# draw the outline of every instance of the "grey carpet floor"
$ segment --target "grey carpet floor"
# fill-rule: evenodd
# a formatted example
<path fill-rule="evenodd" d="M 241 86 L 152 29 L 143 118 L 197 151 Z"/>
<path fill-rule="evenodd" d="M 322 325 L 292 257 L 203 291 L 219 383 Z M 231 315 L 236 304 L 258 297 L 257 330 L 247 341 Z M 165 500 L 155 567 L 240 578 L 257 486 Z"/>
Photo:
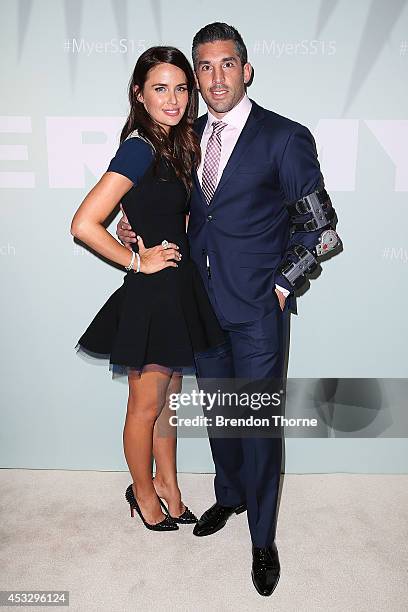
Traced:
<path fill-rule="evenodd" d="M 70 594 L 70 610 L 77 612 L 162 611 L 186 612 L 259 610 L 323 612 L 332 611 L 408 611 L 408 562 L 407 541 L 408 476 L 392 475 L 387 476 L 343 474 L 319 475 L 286 475 L 283 480 L 277 537 L 282 569 L 280 581 L 272 597 L 263 598 L 254 591 L 250 576 L 251 551 L 246 515 L 234 516 L 223 530 L 210 537 L 197 538 L 192 535 L 190 526 L 184 526 L 176 533 L 157 533 L 146 530 L 137 516 L 131 520 L 123 492 L 130 481 L 127 473 L 117 472 L 22 470 L 0 470 L 1 514 L 0 590 L 68 590 Z M 180 474 L 184 502 L 198 515 L 213 502 L 213 475 Z M 37 607 L 26 608 L 39 611 L 53 608 Z"/>

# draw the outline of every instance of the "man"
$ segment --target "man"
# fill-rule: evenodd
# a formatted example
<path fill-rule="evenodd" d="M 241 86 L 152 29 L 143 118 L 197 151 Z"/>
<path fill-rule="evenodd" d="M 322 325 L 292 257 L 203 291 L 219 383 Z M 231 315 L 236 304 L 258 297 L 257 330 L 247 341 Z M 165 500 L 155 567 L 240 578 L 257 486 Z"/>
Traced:
<path fill-rule="evenodd" d="M 192 52 L 198 87 L 209 111 L 196 121 L 195 128 L 201 140 L 202 160 L 194 178 L 188 232 L 192 257 L 200 271 L 212 304 L 222 327 L 227 333 L 228 343 L 220 349 L 199 355 L 197 361 L 199 379 L 278 379 L 283 376 L 286 335 L 290 308 L 295 306 L 294 291 L 306 281 L 305 274 L 316 267 L 318 254 L 330 249 L 337 237 L 332 228 L 334 210 L 324 188 L 313 137 L 307 128 L 291 120 L 262 108 L 248 98 L 245 88 L 252 78 L 252 67 L 248 62 L 245 44 L 236 29 L 223 23 L 213 23 L 202 28 L 194 37 Z M 247 510 L 253 547 L 252 578 L 257 591 L 263 595 L 271 595 L 281 574 L 278 553 L 275 542 L 277 501 L 281 469 L 282 437 L 242 437 L 238 438 L 209 438 L 216 470 L 215 483 L 216 503 L 203 514 L 193 531 L 196 536 L 210 535 L 223 528 L 231 516 Z M 123 217 L 118 225 L 118 236 L 126 244 L 134 235 Z"/>

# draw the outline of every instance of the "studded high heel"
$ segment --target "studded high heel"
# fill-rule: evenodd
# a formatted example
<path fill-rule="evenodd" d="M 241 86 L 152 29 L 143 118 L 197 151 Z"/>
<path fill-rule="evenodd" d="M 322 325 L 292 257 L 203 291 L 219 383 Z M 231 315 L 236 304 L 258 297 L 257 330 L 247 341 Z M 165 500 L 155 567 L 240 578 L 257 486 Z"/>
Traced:
<path fill-rule="evenodd" d="M 171 516 L 168 508 L 158 494 L 159 501 L 165 512 L 168 517 L 172 519 L 175 523 L 182 524 L 190 524 L 197 523 L 198 519 L 191 511 L 186 505 L 185 510 L 179 517 L 175 517 Z M 151 480 L 154 481 L 154 476 Z"/>
<path fill-rule="evenodd" d="M 135 498 L 133 491 L 132 485 L 129 485 L 125 493 L 125 497 L 128 502 L 130 506 L 131 517 L 135 516 L 134 515 L 134 510 L 136 510 L 140 517 L 143 523 L 147 529 L 158 531 L 171 531 L 178 530 L 179 528 L 175 521 L 167 514 L 166 515 L 165 519 L 155 524 L 151 524 L 146 521 Z"/>
<path fill-rule="evenodd" d="M 186 505 L 184 511 L 181 515 L 177 517 L 171 516 L 168 509 L 163 500 L 159 498 L 160 503 L 166 513 L 167 516 L 172 519 L 175 523 L 184 524 L 189 524 L 198 523 L 198 518 L 191 511 Z"/>

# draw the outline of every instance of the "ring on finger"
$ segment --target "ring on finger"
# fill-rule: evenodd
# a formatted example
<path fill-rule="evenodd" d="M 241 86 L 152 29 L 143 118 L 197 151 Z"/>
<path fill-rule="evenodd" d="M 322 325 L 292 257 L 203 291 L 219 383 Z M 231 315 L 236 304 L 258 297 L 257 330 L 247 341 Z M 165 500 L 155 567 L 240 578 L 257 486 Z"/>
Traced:
<path fill-rule="evenodd" d="M 163 248 L 166 249 L 170 247 L 168 246 L 170 246 L 168 241 L 166 240 L 167 239 L 163 240 L 161 244 L 162 244 Z"/>

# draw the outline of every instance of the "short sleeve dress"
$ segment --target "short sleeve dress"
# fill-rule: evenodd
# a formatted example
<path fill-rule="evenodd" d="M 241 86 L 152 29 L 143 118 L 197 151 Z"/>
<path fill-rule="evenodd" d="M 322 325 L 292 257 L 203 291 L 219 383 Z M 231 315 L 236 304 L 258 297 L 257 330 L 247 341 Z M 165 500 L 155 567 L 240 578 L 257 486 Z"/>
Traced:
<path fill-rule="evenodd" d="M 189 246 L 185 228 L 185 216 L 188 211 L 188 193 L 183 183 L 177 176 L 173 168 L 162 157 L 155 165 L 155 155 L 152 146 L 135 131 L 122 142 L 107 169 L 128 177 L 134 184 L 122 199 L 123 208 L 134 231 L 142 237 L 146 247 L 152 247 L 166 240 L 177 244 L 183 257 L 176 267 L 169 267 L 152 274 L 129 272 L 125 274 L 123 284 L 109 298 L 96 315 L 76 344 L 77 351 L 92 357 L 108 359 L 113 375 L 126 375 L 130 369 L 139 373 L 149 370 L 156 370 L 171 374 L 196 374 L 194 354 L 223 344 L 226 338 L 213 310 L 198 270 L 190 257 Z M 132 248 L 137 251 L 137 243 L 133 243 Z"/>

